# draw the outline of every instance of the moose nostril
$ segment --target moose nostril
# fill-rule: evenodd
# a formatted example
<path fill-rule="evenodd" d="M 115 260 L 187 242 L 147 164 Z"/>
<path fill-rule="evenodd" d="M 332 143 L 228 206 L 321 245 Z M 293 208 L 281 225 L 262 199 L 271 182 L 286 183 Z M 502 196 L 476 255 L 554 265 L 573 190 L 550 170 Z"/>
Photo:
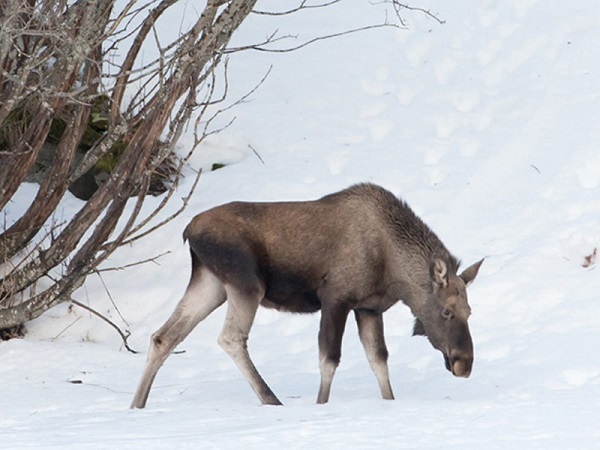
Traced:
<path fill-rule="evenodd" d="M 452 372 L 451 362 L 449 357 L 445 354 L 443 354 L 444 358 L 445 366 L 447 370 Z"/>

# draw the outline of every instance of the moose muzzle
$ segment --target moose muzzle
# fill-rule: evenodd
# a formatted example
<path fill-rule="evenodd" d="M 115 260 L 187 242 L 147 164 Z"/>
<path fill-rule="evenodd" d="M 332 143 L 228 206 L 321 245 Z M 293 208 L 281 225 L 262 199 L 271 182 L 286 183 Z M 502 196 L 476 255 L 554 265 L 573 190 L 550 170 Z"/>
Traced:
<path fill-rule="evenodd" d="M 453 375 L 457 377 L 468 378 L 471 373 L 473 362 L 473 356 L 463 351 L 457 350 L 452 350 L 448 352 L 449 356 L 444 354 L 445 363 L 446 367 Z"/>

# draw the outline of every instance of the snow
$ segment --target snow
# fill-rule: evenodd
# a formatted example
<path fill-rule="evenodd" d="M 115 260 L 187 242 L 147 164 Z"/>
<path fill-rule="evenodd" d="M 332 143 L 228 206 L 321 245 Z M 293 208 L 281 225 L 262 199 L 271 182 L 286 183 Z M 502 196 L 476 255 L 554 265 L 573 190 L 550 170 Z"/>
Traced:
<path fill-rule="evenodd" d="M 192 162 L 208 168 L 213 162 L 228 163 L 227 168 L 203 174 L 197 192 L 183 216 L 150 237 L 114 254 L 107 266 L 116 267 L 169 252 L 154 263 L 91 277 L 75 298 L 93 306 L 133 333 L 128 343 L 143 354 L 127 353 L 113 329 L 81 309 L 62 304 L 28 325 L 28 337 L 0 343 L 0 448 L 477 448 L 600 449 L 600 273 L 595 265 L 583 268 L 584 258 L 600 246 L 600 108 L 600 11 L 592 0 L 566 4 L 538 0 L 426 2 L 417 4 L 435 11 L 446 22 L 442 26 L 419 12 L 405 13 L 408 29 L 377 29 L 316 43 L 292 53 L 240 53 L 230 60 L 229 81 L 232 97 L 245 95 L 273 67 L 266 81 L 250 98 L 230 111 L 224 123 L 237 116 L 232 126 L 209 140 Z M 128 410 L 144 361 L 149 337 L 166 319 L 184 291 L 189 275 L 189 257 L 180 235 L 190 217 L 212 206 L 232 200 L 312 199 L 362 180 L 381 184 L 405 199 L 466 265 L 486 257 L 478 278 L 469 289 L 475 356 L 474 372 L 468 380 L 453 378 L 444 368 L 442 357 L 423 338 L 411 338 L 412 318 L 407 308 L 399 303 L 384 316 L 396 401 L 382 401 L 350 319 L 341 360 L 328 405 L 314 405 L 319 381 L 316 338 L 319 316 L 297 316 L 260 309 L 250 340 L 250 352 L 261 373 L 286 406 L 262 407 L 233 363 L 215 342 L 225 316 L 222 308 L 205 320 L 178 349 L 186 352 L 171 356 L 159 373 L 145 410 Z M 272 29 L 309 38 L 378 21 L 384 17 L 384 5 L 347 1 L 328 9 L 311 10 L 287 19 L 252 15 L 235 38 L 236 44 L 263 38 Z M 9 221 L 27 205 L 36 189 L 24 185 L 6 213 Z M 79 203 L 67 197 L 60 212 L 68 217 Z M 189 134 L 180 143 L 182 153 L 192 140 Z M 278 3 L 265 1 L 259 7 L 265 11 Z M 181 191 L 193 181 L 188 175 Z"/>

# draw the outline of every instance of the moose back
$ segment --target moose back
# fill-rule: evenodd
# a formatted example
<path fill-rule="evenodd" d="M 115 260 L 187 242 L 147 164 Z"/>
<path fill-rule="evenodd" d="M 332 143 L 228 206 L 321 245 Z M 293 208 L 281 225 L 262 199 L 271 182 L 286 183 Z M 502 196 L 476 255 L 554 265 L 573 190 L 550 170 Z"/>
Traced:
<path fill-rule="evenodd" d="M 389 379 L 382 314 L 400 300 L 407 305 L 416 318 L 413 333 L 427 336 L 433 347 L 443 354 L 446 367 L 456 377 L 469 377 L 473 362 L 473 345 L 467 321 L 471 312 L 467 299 L 466 286 L 475 278 L 483 259 L 458 274 L 459 261 L 452 255 L 429 227 L 404 203 L 387 190 L 372 184 L 359 184 L 315 201 L 263 203 L 232 202 L 212 209 L 195 216 L 184 231 L 184 239 L 189 241 L 192 263 L 191 279 L 183 297 L 165 324 L 152 335 L 146 364 L 131 407 L 144 408 L 156 373 L 172 351 L 201 321 L 222 304 L 227 303 L 226 319 L 218 342 L 234 361 L 263 404 L 277 405 L 281 403 L 258 372 L 247 351 L 247 339 L 259 305 L 295 313 L 321 313 L 318 343 L 321 378 L 317 403 L 328 402 L 333 376 L 340 361 L 342 338 L 348 315 L 353 312 L 357 322 L 360 338 L 384 399 L 394 399 Z"/>

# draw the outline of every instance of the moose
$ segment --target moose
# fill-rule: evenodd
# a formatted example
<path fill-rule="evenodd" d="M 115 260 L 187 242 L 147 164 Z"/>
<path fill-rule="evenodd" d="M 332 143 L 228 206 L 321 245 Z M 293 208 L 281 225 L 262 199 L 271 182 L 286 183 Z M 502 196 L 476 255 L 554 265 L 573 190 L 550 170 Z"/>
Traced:
<path fill-rule="evenodd" d="M 252 203 L 232 202 L 206 211 L 194 217 L 184 231 L 184 241 L 189 241 L 192 264 L 191 280 L 182 298 L 165 324 L 152 335 L 147 360 L 131 408 L 144 408 L 153 382 L 159 369 L 176 346 L 204 319 L 217 308 L 227 302 L 226 319 L 217 342 L 235 362 L 263 405 L 282 405 L 279 400 L 260 375 L 249 355 L 247 341 L 259 305 L 293 313 L 321 313 L 318 337 L 320 380 L 317 403 L 328 403 L 333 376 L 340 362 L 342 338 L 348 315 L 354 313 L 361 342 L 384 399 L 394 399 L 389 377 L 382 314 L 400 300 L 407 305 L 415 317 L 413 335 L 425 335 L 433 346 L 443 354 L 446 368 L 456 377 L 469 377 L 473 362 L 473 345 L 467 321 L 471 313 L 465 289 L 476 277 L 483 259 L 456 275 L 460 264 L 428 226 L 405 203 L 390 192 L 374 184 L 359 184 L 313 201 Z"/>

